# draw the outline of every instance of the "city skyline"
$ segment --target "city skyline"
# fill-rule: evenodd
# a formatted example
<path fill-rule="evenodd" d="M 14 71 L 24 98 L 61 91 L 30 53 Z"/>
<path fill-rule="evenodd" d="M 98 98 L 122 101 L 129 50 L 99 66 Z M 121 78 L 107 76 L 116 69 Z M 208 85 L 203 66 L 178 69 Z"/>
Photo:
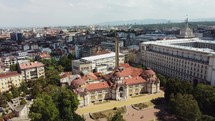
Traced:
<path fill-rule="evenodd" d="M 176 0 L 120 0 L 107 0 L 103 1 L 99 0 L 93 0 L 89 1 L 83 0 L 24 0 L 20 1 L 12 0 L 0 0 L 0 10 L 2 13 L 0 17 L 1 23 L 0 27 L 19 27 L 42 26 L 56 26 L 63 25 L 61 26 L 81 25 L 85 25 L 98 24 L 106 22 L 124 20 L 128 20 L 157 19 L 177 19 L 182 20 L 186 18 L 186 14 L 190 19 L 207 18 L 214 18 L 213 12 L 215 9 L 213 6 L 215 3 L 215 1 L 209 0 L 181 0 L 176 2 Z"/>

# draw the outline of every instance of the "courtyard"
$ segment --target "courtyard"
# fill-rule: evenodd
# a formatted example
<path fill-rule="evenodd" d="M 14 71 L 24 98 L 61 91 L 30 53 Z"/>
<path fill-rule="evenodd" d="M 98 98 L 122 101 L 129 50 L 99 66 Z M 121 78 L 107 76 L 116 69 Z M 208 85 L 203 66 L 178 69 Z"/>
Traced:
<path fill-rule="evenodd" d="M 139 111 L 132 108 L 131 105 L 145 102 L 149 102 L 154 99 L 162 97 L 164 97 L 164 92 L 162 91 L 159 92 L 161 93 L 151 94 L 146 94 L 142 96 L 133 97 L 129 97 L 127 100 L 119 101 L 111 101 L 113 100 L 104 103 L 98 104 L 90 104 L 90 105 L 85 107 L 79 108 L 78 109 L 76 112 L 77 113 L 84 116 L 86 119 L 86 121 L 94 121 L 89 116 L 90 113 L 101 112 L 101 111 L 113 109 L 115 107 L 121 107 L 126 106 L 127 108 L 127 112 L 124 114 L 123 115 L 124 118 L 129 121 L 131 120 L 140 121 L 145 121 L 152 120 L 156 119 L 155 114 L 157 112 L 159 112 L 159 109 L 156 109 L 152 107 L 148 108 L 144 110 Z M 106 121 L 106 119 L 99 119 L 99 121 Z"/>

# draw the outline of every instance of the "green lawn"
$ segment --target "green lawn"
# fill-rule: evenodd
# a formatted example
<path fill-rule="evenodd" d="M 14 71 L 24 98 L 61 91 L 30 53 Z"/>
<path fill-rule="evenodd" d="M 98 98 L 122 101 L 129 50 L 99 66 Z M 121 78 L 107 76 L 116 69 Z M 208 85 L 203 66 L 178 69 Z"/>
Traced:
<path fill-rule="evenodd" d="M 91 115 L 93 119 L 107 118 L 112 116 L 116 113 L 118 112 L 122 113 L 126 113 L 126 107 L 117 107 L 119 108 L 114 108 L 109 110 L 101 111 L 102 112 L 92 113 Z"/>
<path fill-rule="evenodd" d="M 140 103 L 132 105 L 135 107 L 135 108 L 140 110 L 150 107 L 154 106 L 154 104 L 150 101 L 148 102 Z"/>

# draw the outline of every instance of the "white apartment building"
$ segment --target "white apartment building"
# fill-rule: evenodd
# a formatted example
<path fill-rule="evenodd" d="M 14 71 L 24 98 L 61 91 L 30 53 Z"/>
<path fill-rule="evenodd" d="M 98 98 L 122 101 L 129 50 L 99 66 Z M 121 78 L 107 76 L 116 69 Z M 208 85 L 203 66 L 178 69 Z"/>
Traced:
<path fill-rule="evenodd" d="M 84 57 L 78 60 L 73 60 L 72 63 L 72 71 L 74 74 L 78 74 L 80 72 L 84 70 L 86 70 L 90 72 L 97 71 L 99 72 L 100 69 L 103 73 L 105 72 L 104 69 L 105 68 L 107 67 L 107 71 L 110 67 L 111 68 L 113 69 L 115 66 L 115 54 L 114 52 L 110 52 L 110 53 L 99 55 L 94 56 Z M 124 63 L 125 59 L 125 58 L 124 54 L 119 54 L 119 63 Z M 97 70 L 97 66 L 99 67 Z"/>
<path fill-rule="evenodd" d="M 5 66 L 10 67 L 12 65 L 17 63 L 17 58 L 14 56 L 7 56 L 9 57 L 4 57 L 0 58 L 0 63 L 1 61 L 4 65 Z"/>
<path fill-rule="evenodd" d="M 7 91 L 9 91 L 12 85 L 17 86 L 15 87 L 19 87 L 20 85 L 23 81 L 22 75 L 16 71 L 12 71 L 14 72 L 1 73 L 0 76 L 0 91 L 1 93 Z"/>
<path fill-rule="evenodd" d="M 148 42 L 144 42 L 140 44 L 140 46 L 142 57 L 142 64 L 145 66 L 150 67 L 154 70 L 162 74 L 170 77 L 174 77 L 179 79 L 194 82 L 204 82 L 208 83 L 215 86 L 215 42 L 213 41 L 209 41 L 201 40 L 197 38 L 192 38 L 194 39 L 181 39 L 167 40 Z"/>
<path fill-rule="evenodd" d="M 36 79 L 40 77 L 45 76 L 44 64 L 36 61 L 36 62 L 23 63 L 19 64 L 18 68 L 22 75 L 24 80 L 27 81 Z"/>

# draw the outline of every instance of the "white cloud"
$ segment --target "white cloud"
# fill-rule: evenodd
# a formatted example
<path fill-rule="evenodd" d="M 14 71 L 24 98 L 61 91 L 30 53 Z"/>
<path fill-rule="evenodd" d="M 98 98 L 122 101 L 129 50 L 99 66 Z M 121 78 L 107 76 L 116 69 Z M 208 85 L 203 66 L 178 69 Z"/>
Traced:
<path fill-rule="evenodd" d="M 214 17 L 214 13 L 215 9 L 214 4 L 215 4 L 215 0 L 0 0 L 0 9 L 1 13 L 0 17 L 1 21 L 1 25 L 7 26 L 9 25 L 13 26 L 17 26 L 46 25 L 68 25 L 85 24 L 98 23 L 108 21 L 119 20 L 142 19 L 151 18 L 184 19 L 187 13 L 190 18 L 201 18 Z"/>

